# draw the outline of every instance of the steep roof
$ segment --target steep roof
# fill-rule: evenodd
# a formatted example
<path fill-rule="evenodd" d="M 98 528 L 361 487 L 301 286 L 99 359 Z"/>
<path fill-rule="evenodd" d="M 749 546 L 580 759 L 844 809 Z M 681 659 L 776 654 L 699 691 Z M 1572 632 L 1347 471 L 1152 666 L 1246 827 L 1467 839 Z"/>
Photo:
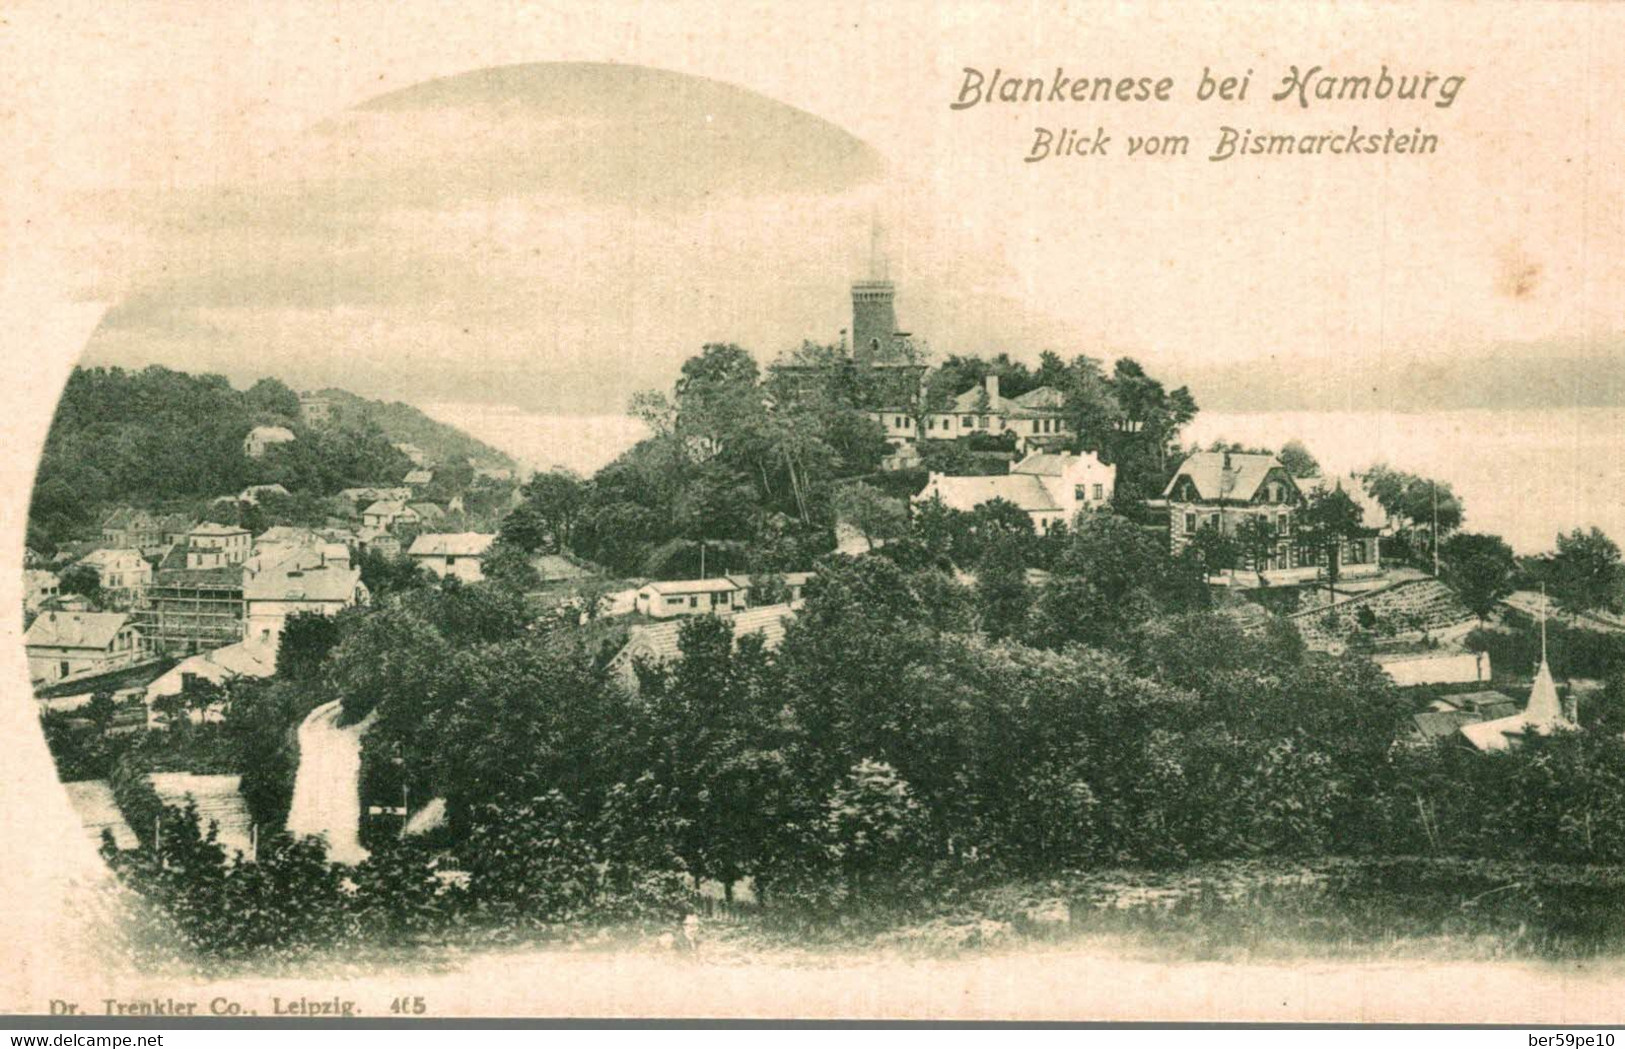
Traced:
<path fill-rule="evenodd" d="M 121 613 L 78 612 L 48 612 L 38 616 L 25 635 L 25 646 L 76 648 L 102 650 L 108 649 L 117 635 L 129 623 L 129 615 Z"/>
<path fill-rule="evenodd" d="M 1413 715 L 1413 721 L 1419 736 L 1430 740 L 1451 736 L 1467 725 L 1477 723 L 1481 717 L 1473 712 L 1462 710 L 1450 710 L 1448 711 L 1428 711 Z"/>
<path fill-rule="evenodd" d="M 1513 738 L 1531 731 L 1544 735 L 1559 729 L 1572 729 L 1577 727 L 1564 714 L 1548 664 L 1543 658 L 1531 688 L 1529 699 L 1523 711 L 1513 715 L 1462 727 L 1461 732 L 1479 749 L 1489 751 L 1506 749 Z"/>
<path fill-rule="evenodd" d="M 661 663 L 681 658 L 679 636 L 687 619 L 678 619 L 661 623 L 630 628 L 626 644 L 611 663 L 625 666 L 638 658 L 653 663 Z M 763 634 L 765 647 L 771 651 L 781 643 L 788 623 L 796 617 L 796 611 L 785 603 L 744 610 L 726 618 L 732 626 L 735 640 L 757 633 Z"/>
<path fill-rule="evenodd" d="M 1086 457 L 1098 463 L 1098 457 L 1091 453 L 1081 455 L 1065 452 L 1039 452 L 1031 452 L 1019 462 L 1010 467 L 1011 473 L 1030 474 L 1040 476 L 1061 477 L 1071 467 Z"/>
<path fill-rule="evenodd" d="M 143 555 L 137 550 L 126 548 L 105 548 L 92 551 L 80 560 L 78 564 L 101 568 L 132 560 L 143 561 Z"/>
<path fill-rule="evenodd" d="M 1065 395 L 1059 390 L 1050 386 L 1040 386 L 1012 399 L 1013 403 L 1024 408 L 1033 409 L 1054 410 L 1063 408 L 1065 404 Z"/>
<path fill-rule="evenodd" d="M 414 556 L 483 556 L 495 541 L 496 535 L 483 533 L 465 532 L 461 533 L 424 533 L 415 538 L 407 553 Z"/>
<path fill-rule="evenodd" d="M 1222 500 L 1251 501 L 1271 471 L 1282 466 L 1274 455 L 1251 453 L 1199 452 L 1187 457 L 1163 491 L 1163 497 L 1171 496 L 1180 479 L 1185 476 L 1190 479 L 1200 497 L 1205 500 Z"/>
<path fill-rule="evenodd" d="M 295 434 L 286 427 L 278 426 L 257 426 L 250 431 L 249 438 L 264 441 L 291 441 L 295 439 Z"/>
<path fill-rule="evenodd" d="M 414 484 L 427 484 L 432 481 L 433 475 L 431 471 L 424 469 L 415 469 L 407 473 L 403 479 L 404 483 L 411 485 Z"/>
<path fill-rule="evenodd" d="M 363 515 L 380 515 L 399 516 L 406 508 L 406 504 L 398 500 L 379 500 L 374 502 L 363 511 Z"/>
<path fill-rule="evenodd" d="M 995 499 L 1004 499 L 1027 513 L 1061 510 L 1053 497 L 1036 475 L 1029 473 L 993 476 L 933 476 L 916 499 L 928 499 L 935 495 L 951 508 L 967 511 Z"/>

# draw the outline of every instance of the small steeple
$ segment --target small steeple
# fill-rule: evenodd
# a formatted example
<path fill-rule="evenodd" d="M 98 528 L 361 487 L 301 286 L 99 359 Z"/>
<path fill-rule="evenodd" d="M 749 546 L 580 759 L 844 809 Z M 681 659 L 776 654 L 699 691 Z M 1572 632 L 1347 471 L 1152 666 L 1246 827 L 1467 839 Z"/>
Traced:
<path fill-rule="evenodd" d="M 1530 727 L 1542 730 L 1561 725 L 1570 725 L 1564 714 L 1547 660 L 1546 596 L 1543 584 L 1540 621 L 1541 629 L 1541 659 L 1524 712 L 1524 720 Z"/>

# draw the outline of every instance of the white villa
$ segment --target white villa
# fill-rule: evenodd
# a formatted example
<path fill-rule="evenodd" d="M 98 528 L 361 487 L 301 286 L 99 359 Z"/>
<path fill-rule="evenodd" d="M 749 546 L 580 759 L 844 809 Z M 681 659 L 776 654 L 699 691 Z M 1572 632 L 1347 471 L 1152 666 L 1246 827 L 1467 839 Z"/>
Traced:
<path fill-rule="evenodd" d="M 932 473 L 923 489 L 912 498 L 916 505 L 939 500 L 947 507 L 967 512 L 996 499 L 1003 499 L 1029 514 L 1036 534 L 1044 535 L 1059 522 L 1070 523 L 1080 511 L 1106 508 L 1114 495 L 1116 467 L 1102 463 L 1094 453 L 1058 453 L 1034 452 L 1015 465 L 1007 475 L 958 477 Z"/>
<path fill-rule="evenodd" d="M 416 537 L 407 552 L 414 563 L 427 569 L 441 579 L 451 575 L 465 582 L 478 582 L 484 580 L 483 561 L 497 537 L 492 534 L 466 532 L 462 533 L 424 533 Z"/>

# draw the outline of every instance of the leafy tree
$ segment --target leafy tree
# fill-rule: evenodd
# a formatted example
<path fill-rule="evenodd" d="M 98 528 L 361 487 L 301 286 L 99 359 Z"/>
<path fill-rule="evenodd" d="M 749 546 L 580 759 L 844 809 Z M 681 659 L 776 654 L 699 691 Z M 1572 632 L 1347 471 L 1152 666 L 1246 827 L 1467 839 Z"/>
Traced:
<path fill-rule="evenodd" d="M 1495 609 L 1500 600 L 1512 592 L 1516 562 L 1510 546 L 1498 536 L 1461 532 L 1452 536 L 1441 549 L 1445 579 L 1462 603 L 1482 621 Z"/>
<path fill-rule="evenodd" d="M 1032 604 L 1032 597 L 1026 579 L 1023 551 L 1017 536 L 1011 534 L 993 539 L 985 544 L 985 552 L 977 567 L 977 599 L 983 630 L 994 640 L 1025 634 L 1027 616 Z"/>
<path fill-rule="evenodd" d="M 1556 550 L 1547 568 L 1552 596 L 1564 606 L 1577 611 L 1600 609 L 1619 612 L 1625 574 L 1618 545 L 1598 528 L 1577 528 L 1556 538 Z"/>
<path fill-rule="evenodd" d="M 404 554 L 391 556 L 374 549 L 364 550 L 357 562 L 363 583 L 375 601 L 381 601 L 389 595 L 419 589 L 430 585 L 431 579 L 423 569 Z"/>
<path fill-rule="evenodd" d="M 828 797 L 821 831 L 829 854 L 844 875 L 853 896 L 862 897 L 878 876 L 885 874 L 895 876 L 918 862 L 925 815 L 907 783 L 891 765 L 865 758 L 854 765 Z"/>
<path fill-rule="evenodd" d="M 1241 542 L 1234 536 L 1208 524 L 1204 524 L 1191 538 L 1188 548 L 1194 553 L 1197 565 L 1203 577 L 1234 570 L 1240 561 L 1243 551 Z"/>
<path fill-rule="evenodd" d="M 569 547 L 576 527 L 587 507 L 590 491 L 588 484 L 569 471 L 556 470 L 537 474 L 522 487 L 523 502 L 503 521 L 501 536 L 507 541 L 522 550 L 531 552 Z"/>
<path fill-rule="evenodd" d="M 1262 571 L 1279 547 L 1279 537 L 1272 522 L 1265 515 L 1245 515 L 1236 528 L 1235 533 L 1239 558 L 1247 563 L 1256 571 Z"/>
<path fill-rule="evenodd" d="M 1277 458 L 1290 475 L 1296 478 L 1304 478 L 1318 476 L 1322 471 L 1320 464 L 1301 441 L 1294 439 L 1286 442 L 1281 448 Z"/>
<path fill-rule="evenodd" d="M 1363 514 L 1359 506 L 1341 487 L 1316 489 L 1307 496 L 1304 506 L 1297 515 L 1299 539 L 1305 547 L 1318 549 L 1323 560 L 1323 575 L 1329 591 L 1333 591 L 1340 577 L 1340 555 L 1343 542 L 1362 534 Z"/>
<path fill-rule="evenodd" d="M 244 394 L 245 403 L 254 412 L 280 417 L 286 420 L 297 421 L 300 417 L 300 404 L 298 395 L 285 384 L 275 378 L 264 378 L 255 382 Z"/>
<path fill-rule="evenodd" d="M 871 550 L 878 544 L 899 537 L 907 529 L 908 517 L 906 506 L 899 500 L 888 497 L 871 485 L 859 482 L 838 488 L 832 503 L 838 522 L 843 522 L 856 530 L 865 540 Z"/>
<path fill-rule="evenodd" d="M 491 546 L 482 562 L 482 573 L 487 581 L 520 593 L 527 593 L 538 589 L 541 584 L 540 574 L 533 563 L 531 554 L 506 538 L 500 538 Z"/>
<path fill-rule="evenodd" d="M 287 617 L 279 639 L 276 676 L 280 679 L 291 681 L 312 681 L 318 678 L 329 654 L 339 641 L 341 628 L 339 619 L 315 612 L 297 612 Z"/>
<path fill-rule="evenodd" d="M 96 568 L 87 564 L 75 564 L 63 571 L 59 577 L 59 592 L 63 594 L 74 594 L 86 597 L 93 605 L 100 606 L 103 600 L 100 575 Z"/>

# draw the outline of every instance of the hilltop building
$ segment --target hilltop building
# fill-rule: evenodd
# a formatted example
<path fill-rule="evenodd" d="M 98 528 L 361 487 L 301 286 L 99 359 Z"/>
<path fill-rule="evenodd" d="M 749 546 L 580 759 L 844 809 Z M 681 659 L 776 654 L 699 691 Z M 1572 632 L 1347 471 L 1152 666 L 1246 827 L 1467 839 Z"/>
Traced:
<path fill-rule="evenodd" d="M 270 447 L 295 440 L 295 434 L 289 429 L 279 426 L 259 426 L 252 429 L 244 440 L 244 454 L 249 458 L 257 459 L 262 457 Z"/>
<path fill-rule="evenodd" d="M 1033 452 L 1012 467 L 1010 474 L 990 476 L 951 476 L 932 472 L 925 486 L 912 498 L 915 505 L 938 501 L 949 508 L 967 512 L 998 498 L 1012 504 L 1030 516 L 1035 534 L 1046 534 L 1059 523 L 1070 524 L 1080 511 L 1107 508 L 1115 491 L 1116 467 L 1102 463 L 1094 453 L 1057 453 Z"/>
<path fill-rule="evenodd" d="M 324 426 L 334 421 L 335 411 L 332 402 L 314 393 L 306 392 L 299 395 L 299 406 L 301 419 L 306 426 Z"/>
<path fill-rule="evenodd" d="M 1049 386 L 1038 387 L 1014 398 L 1002 397 L 1000 390 L 1000 376 L 989 373 L 982 384 L 961 392 L 947 408 L 918 412 L 899 409 L 869 412 L 870 416 L 885 426 L 887 439 L 908 444 L 921 437 L 930 440 L 949 440 L 978 435 L 994 437 L 1009 434 L 1014 437 L 1016 450 L 1021 452 L 1061 446 L 1074 432 L 1066 417 L 1064 393 Z"/>
<path fill-rule="evenodd" d="M 1361 509 L 1366 527 L 1363 534 L 1340 541 L 1339 564 L 1348 572 L 1374 571 L 1380 568 L 1379 534 L 1386 517 L 1372 517 L 1382 510 L 1355 479 L 1295 479 L 1273 454 L 1210 451 L 1191 454 L 1179 467 L 1160 498 L 1147 505 L 1167 510 L 1171 550 L 1179 554 L 1201 528 L 1212 527 L 1227 535 L 1236 535 L 1248 521 L 1257 521 L 1269 528 L 1274 538 L 1274 549 L 1261 565 L 1249 551 L 1248 566 L 1258 571 L 1286 570 L 1319 566 L 1325 553 L 1318 547 L 1304 545 L 1296 529 L 1297 516 L 1312 492 L 1329 486 L 1342 488 Z"/>
<path fill-rule="evenodd" d="M 873 245 L 869 277 L 851 284 L 852 323 L 850 345 L 843 330 L 837 361 L 816 363 L 782 361 L 771 366 L 780 384 L 797 396 L 818 388 L 844 387 L 872 417 L 881 418 L 886 414 L 917 414 L 923 393 L 925 347 L 917 344 L 910 333 L 899 328 L 896 315 L 896 285 L 884 275 L 877 245 Z"/>

